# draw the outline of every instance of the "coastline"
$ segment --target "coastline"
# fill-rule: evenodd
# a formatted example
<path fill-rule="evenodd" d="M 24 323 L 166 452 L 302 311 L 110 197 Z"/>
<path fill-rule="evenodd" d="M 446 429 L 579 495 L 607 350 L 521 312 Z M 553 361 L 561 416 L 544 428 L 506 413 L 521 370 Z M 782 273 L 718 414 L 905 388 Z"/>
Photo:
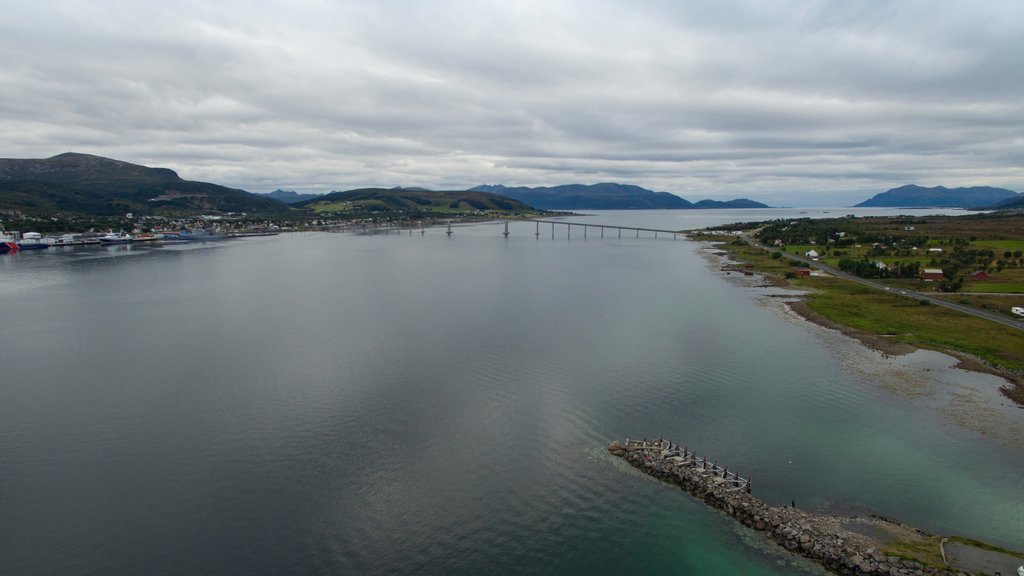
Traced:
<path fill-rule="evenodd" d="M 758 295 L 773 301 L 782 303 L 792 316 L 800 319 L 808 324 L 838 334 L 886 357 L 901 357 L 920 351 L 928 351 L 947 356 L 955 360 L 949 368 L 997 378 L 1001 381 L 997 387 L 1000 395 L 1019 409 L 1024 409 L 1024 373 L 997 367 L 980 358 L 964 352 L 943 347 L 929 347 L 903 342 L 896 342 L 886 336 L 867 332 L 835 321 L 813 310 L 808 303 L 808 296 L 813 292 L 793 287 L 788 280 L 768 275 L 754 268 L 754 276 L 731 276 L 725 278 L 753 289 L 772 289 Z M 742 263 L 734 259 L 733 254 L 721 248 L 717 242 L 700 241 L 703 245 L 703 253 L 707 255 L 711 263 L 721 269 Z"/>
<path fill-rule="evenodd" d="M 611 455 L 621 458 L 638 470 L 687 492 L 711 508 L 718 510 L 754 531 L 763 533 L 769 540 L 797 555 L 803 556 L 838 574 L 920 576 L 999 573 L 1004 570 L 1009 575 L 1024 557 L 1021 553 L 962 538 L 937 536 L 877 515 L 843 516 L 815 513 L 784 505 L 772 505 L 752 495 L 749 481 L 715 465 L 709 466 L 708 457 L 700 458 L 693 452 L 660 438 L 656 440 L 615 440 L 606 448 Z"/>

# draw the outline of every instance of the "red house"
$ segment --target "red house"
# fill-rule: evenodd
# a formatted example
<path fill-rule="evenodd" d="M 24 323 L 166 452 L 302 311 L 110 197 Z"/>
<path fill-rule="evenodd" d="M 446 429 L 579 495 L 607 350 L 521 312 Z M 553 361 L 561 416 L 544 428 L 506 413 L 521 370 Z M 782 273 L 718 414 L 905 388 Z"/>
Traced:
<path fill-rule="evenodd" d="M 944 275 L 942 269 L 936 268 L 924 268 L 922 273 L 922 277 L 925 281 L 944 280 Z"/>
<path fill-rule="evenodd" d="M 979 270 L 970 274 L 969 278 L 973 281 L 985 281 L 991 278 L 987 273 L 981 270 Z"/>

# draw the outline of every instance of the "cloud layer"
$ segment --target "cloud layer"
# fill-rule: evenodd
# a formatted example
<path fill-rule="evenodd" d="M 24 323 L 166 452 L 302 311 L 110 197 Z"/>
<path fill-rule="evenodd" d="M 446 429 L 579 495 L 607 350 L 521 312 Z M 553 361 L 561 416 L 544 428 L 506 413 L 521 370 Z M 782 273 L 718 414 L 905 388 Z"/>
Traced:
<path fill-rule="evenodd" d="M 546 2 L 299 1 L 23 2 L 0 0 L 0 129 L 3 157 L 44 157 L 71 150 L 177 169 L 183 176 L 264 192 L 280 187 L 313 193 L 371 185 L 458 188 L 479 184 L 542 185 L 620 181 L 675 193 L 690 199 L 747 197 L 771 203 L 807 206 L 849 204 L 898 184 L 993 185 L 1024 191 L 1024 4 L 1015 0 L 982 2 L 795 1 L 651 2 L 586 1 Z"/>

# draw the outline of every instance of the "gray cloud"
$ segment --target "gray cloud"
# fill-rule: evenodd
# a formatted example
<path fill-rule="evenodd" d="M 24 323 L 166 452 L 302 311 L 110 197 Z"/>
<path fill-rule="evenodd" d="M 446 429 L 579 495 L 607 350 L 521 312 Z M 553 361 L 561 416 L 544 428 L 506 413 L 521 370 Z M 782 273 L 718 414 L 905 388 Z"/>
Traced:
<path fill-rule="evenodd" d="M 80 2 L 28 3 L 0 0 L 0 59 L 0 128 L 6 157 L 46 157 L 69 149 L 177 169 L 184 176 L 263 192 L 279 187 L 318 192 L 372 185 L 421 185 L 441 188 L 490 183 L 538 185 L 615 180 L 673 192 L 690 199 L 748 197 L 779 204 L 828 205 L 848 203 L 902 183 L 1003 186 L 1024 191 L 1024 74 L 1024 5 L 1012 0 L 985 2 L 764 2 L 591 1 L 503 3 L 450 1 L 302 2 Z"/>

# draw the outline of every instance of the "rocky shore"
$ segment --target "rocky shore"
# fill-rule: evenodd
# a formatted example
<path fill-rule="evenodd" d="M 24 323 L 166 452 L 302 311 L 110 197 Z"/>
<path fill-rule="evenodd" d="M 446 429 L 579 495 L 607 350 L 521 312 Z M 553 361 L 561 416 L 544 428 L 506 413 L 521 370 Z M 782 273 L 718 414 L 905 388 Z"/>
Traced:
<path fill-rule="evenodd" d="M 624 459 L 632 465 L 650 475 L 677 486 L 755 530 L 764 532 L 778 544 L 797 554 L 804 556 L 839 574 L 905 576 L 961 574 L 947 568 L 925 565 L 915 560 L 887 554 L 883 550 L 888 539 L 879 535 L 901 534 L 910 538 L 934 537 L 908 527 L 878 518 L 847 518 L 819 515 L 789 507 L 771 505 L 751 495 L 749 481 L 698 458 L 684 449 L 661 440 L 627 441 L 623 444 L 615 440 L 608 448 L 609 452 Z"/>

